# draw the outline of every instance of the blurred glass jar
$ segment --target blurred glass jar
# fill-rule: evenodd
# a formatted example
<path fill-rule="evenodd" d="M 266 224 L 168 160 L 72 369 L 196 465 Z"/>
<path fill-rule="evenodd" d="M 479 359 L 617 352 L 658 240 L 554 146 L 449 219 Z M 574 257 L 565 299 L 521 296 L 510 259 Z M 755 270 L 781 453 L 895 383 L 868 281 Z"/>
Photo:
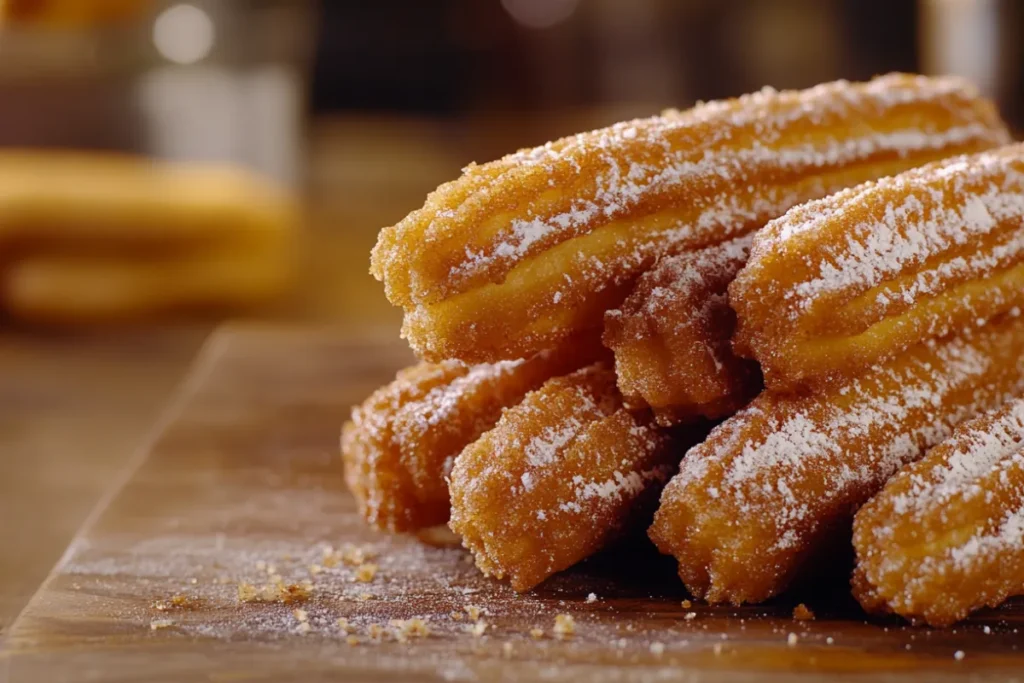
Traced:
<path fill-rule="evenodd" d="M 145 0 L 0 0 L 0 146 L 64 147 L 114 149 L 185 161 L 226 161 L 245 165 L 291 186 L 301 184 L 304 167 L 304 130 L 307 81 L 315 40 L 314 3 L 301 0 L 189 0 L 185 2 Z"/>

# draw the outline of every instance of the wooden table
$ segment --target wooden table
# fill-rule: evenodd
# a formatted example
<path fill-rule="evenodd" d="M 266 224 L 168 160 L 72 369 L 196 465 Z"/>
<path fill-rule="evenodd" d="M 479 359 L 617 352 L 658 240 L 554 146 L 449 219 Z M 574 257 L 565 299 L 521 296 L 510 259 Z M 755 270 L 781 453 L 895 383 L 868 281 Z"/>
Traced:
<path fill-rule="evenodd" d="M 0 333 L 0 594 L 0 637 L 60 556 L 73 534 L 102 495 L 115 482 L 215 321 L 152 325 L 133 329 L 51 332 L 10 330 Z M 470 121 L 462 124 L 408 120 L 350 119 L 320 122 L 311 130 L 309 175 L 309 246 L 306 265 L 294 299 L 272 318 L 283 321 L 328 323 L 358 333 L 396 337 L 401 315 L 385 301 L 381 287 L 367 273 L 369 251 L 381 226 L 391 224 L 422 203 L 424 195 L 472 160 L 484 161 L 515 148 L 614 120 L 622 112 L 586 111 L 545 118 Z"/>
<path fill-rule="evenodd" d="M 690 604 L 669 558 L 659 556 L 643 536 L 561 573 L 528 594 L 518 595 L 506 584 L 480 575 L 461 547 L 372 532 L 363 522 L 343 482 L 338 453 L 339 423 L 347 408 L 411 358 L 405 345 L 333 330 L 232 325 L 213 334 L 133 464 L 131 475 L 107 498 L 12 627 L 0 664 L 0 681 L 34 682 L 364 680 L 567 681 L 717 683 L 764 681 L 815 683 L 840 675 L 849 683 L 1021 681 L 1023 601 L 979 613 L 953 630 L 913 628 L 894 619 L 867 621 L 849 596 L 844 575 L 806 587 L 766 605 L 741 607 Z M 815 609 L 814 620 L 795 620 L 792 610 L 799 600 Z M 267 600 L 244 599 L 264 586 L 272 589 Z M 276 582 L 297 587 L 280 593 Z M 573 628 L 554 628 L 572 618 Z"/>

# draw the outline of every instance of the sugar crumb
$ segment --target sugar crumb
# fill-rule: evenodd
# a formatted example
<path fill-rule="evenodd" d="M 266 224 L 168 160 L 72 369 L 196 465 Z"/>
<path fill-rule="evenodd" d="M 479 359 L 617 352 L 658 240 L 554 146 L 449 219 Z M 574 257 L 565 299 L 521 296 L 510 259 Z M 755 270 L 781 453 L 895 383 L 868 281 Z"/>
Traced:
<path fill-rule="evenodd" d="M 665 649 L 665 644 L 661 642 L 652 642 L 649 648 L 651 653 L 658 657 L 663 656 Z"/>
<path fill-rule="evenodd" d="M 353 578 L 356 581 L 364 583 L 369 583 L 373 581 L 378 571 L 378 565 L 371 563 L 362 563 L 356 569 Z"/>
<path fill-rule="evenodd" d="M 689 599 L 684 599 L 681 603 L 681 607 L 684 609 L 689 609 L 692 607 L 692 603 Z"/>
<path fill-rule="evenodd" d="M 576 627 L 574 618 L 570 615 L 566 614 L 557 614 L 555 620 L 553 630 L 554 635 L 559 638 L 570 638 L 574 636 L 576 632 Z"/>
<path fill-rule="evenodd" d="M 539 639 L 543 637 L 544 633 L 543 629 L 536 627 L 530 629 L 529 634 L 533 639 Z"/>
<path fill-rule="evenodd" d="M 415 638 L 425 638 L 431 634 L 428 622 L 422 618 L 412 618 L 404 620 L 397 619 L 391 620 L 390 625 L 393 627 L 396 640 L 403 643 Z"/>
<path fill-rule="evenodd" d="M 815 620 L 815 613 L 803 603 L 799 603 L 793 610 L 793 619 L 800 621 L 806 621 Z"/>
<path fill-rule="evenodd" d="M 308 580 L 295 584 L 286 584 L 278 577 L 278 581 L 260 586 L 245 581 L 239 582 L 237 589 L 237 601 L 243 603 L 264 603 L 279 602 L 285 604 L 304 601 L 309 598 L 312 592 L 312 585 Z"/>
<path fill-rule="evenodd" d="M 586 603 L 590 604 L 595 603 L 598 601 L 598 597 L 595 593 L 591 592 L 592 593 L 589 593 L 586 599 Z"/>
<path fill-rule="evenodd" d="M 463 609 L 468 616 L 471 621 L 478 621 L 485 612 L 482 608 L 476 605 L 466 605 Z"/>
<path fill-rule="evenodd" d="M 153 608 L 158 611 L 168 611 L 180 608 L 184 608 L 189 602 L 187 597 L 179 594 L 180 595 L 175 595 L 165 601 L 157 601 L 152 604 Z"/>
<path fill-rule="evenodd" d="M 962 650 L 957 650 L 954 654 L 954 659 L 957 661 L 962 661 L 965 657 L 966 656 L 964 651 Z"/>
<path fill-rule="evenodd" d="M 787 637 L 787 646 L 793 647 L 797 645 L 799 639 L 796 633 L 790 632 Z"/>
<path fill-rule="evenodd" d="M 689 612 L 684 615 L 684 620 L 689 621 L 696 619 L 697 615 L 695 612 Z"/>
<path fill-rule="evenodd" d="M 169 619 L 155 619 L 150 622 L 150 629 L 154 631 L 167 628 L 173 625 L 173 621 Z"/>
<path fill-rule="evenodd" d="M 331 568 L 335 567 L 341 564 L 352 566 L 359 566 L 365 564 L 375 557 L 375 553 L 365 546 L 357 546 L 347 543 L 339 551 L 329 545 L 325 546 L 322 551 L 322 559 L 320 564 L 324 567 Z"/>

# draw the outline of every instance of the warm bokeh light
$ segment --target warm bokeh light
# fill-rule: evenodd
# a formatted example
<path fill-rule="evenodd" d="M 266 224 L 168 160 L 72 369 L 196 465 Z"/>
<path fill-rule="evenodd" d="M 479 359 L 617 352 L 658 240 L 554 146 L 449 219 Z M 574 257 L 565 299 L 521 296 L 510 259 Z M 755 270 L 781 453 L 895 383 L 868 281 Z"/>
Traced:
<path fill-rule="evenodd" d="M 168 8 L 158 15 L 153 26 L 153 43 L 160 54 L 169 61 L 184 65 L 197 63 L 208 57 L 215 43 L 215 28 L 212 20 L 206 12 L 196 6 L 185 4 L 179 4 Z"/>
<path fill-rule="evenodd" d="M 523 26 L 534 29 L 543 29 L 550 28 L 570 18 L 576 9 L 580 0 L 502 0 L 502 5 L 513 19 Z"/>

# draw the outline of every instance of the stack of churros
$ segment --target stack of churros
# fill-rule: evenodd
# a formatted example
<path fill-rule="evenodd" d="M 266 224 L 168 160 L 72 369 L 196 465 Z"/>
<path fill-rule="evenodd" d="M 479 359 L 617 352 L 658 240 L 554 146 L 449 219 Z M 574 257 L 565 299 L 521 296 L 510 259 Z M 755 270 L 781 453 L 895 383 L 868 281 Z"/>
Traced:
<path fill-rule="evenodd" d="M 381 233 L 370 268 L 392 301 L 405 310 L 404 336 L 422 360 L 355 409 L 341 439 L 348 481 L 369 523 L 401 533 L 448 521 L 483 571 L 526 591 L 647 523 L 657 548 L 678 558 L 680 576 L 694 596 L 713 602 L 752 603 L 777 595 L 849 539 L 858 507 L 855 593 L 867 608 L 945 624 L 1024 589 L 1020 576 L 1022 516 L 1020 407 L 1011 402 L 1024 391 L 1024 147 L 1014 146 L 994 106 L 963 80 L 895 74 L 862 83 L 834 82 L 803 91 L 766 91 L 577 135 L 476 166 L 428 196 L 425 206 Z M 954 432 L 958 426 L 991 409 L 1001 412 Z"/>

